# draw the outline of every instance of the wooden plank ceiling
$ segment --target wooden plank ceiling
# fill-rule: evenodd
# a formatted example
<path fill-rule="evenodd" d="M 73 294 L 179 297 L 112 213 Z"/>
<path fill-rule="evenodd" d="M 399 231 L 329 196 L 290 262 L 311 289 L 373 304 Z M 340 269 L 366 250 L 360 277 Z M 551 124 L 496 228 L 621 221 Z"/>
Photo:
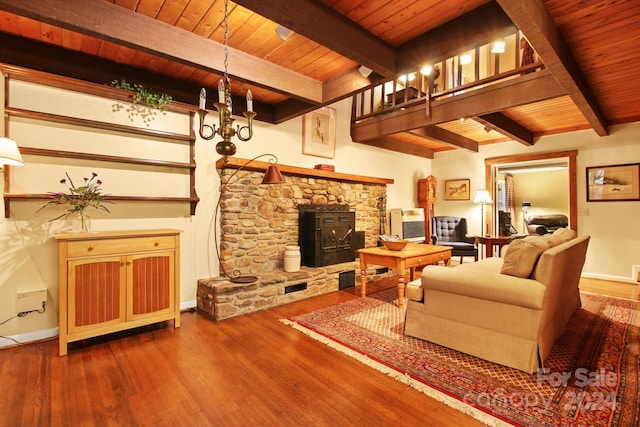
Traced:
<path fill-rule="evenodd" d="M 229 69 L 235 105 L 244 108 L 243 94 L 251 88 L 258 120 L 277 124 L 349 96 L 381 80 L 393 78 L 427 60 L 442 60 L 520 29 L 541 58 L 551 76 L 546 85 L 554 85 L 551 99 L 531 99 L 522 105 L 506 101 L 509 92 L 500 92 L 505 102 L 488 110 L 469 111 L 465 121 L 446 119 L 388 131 L 353 140 L 379 147 L 429 157 L 439 151 L 455 148 L 472 149 L 478 145 L 513 140 L 516 134 L 533 145 L 540 136 L 582 129 L 593 129 L 600 137 L 608 134 L 609 125 L 640 121 L 640 80 L 634 75 L 640 67 L 640 27 L 634 23 L 640 18 L 640 2 L 628 0 L 586 0 L 579 2 L 560 0 L 426 0 L 402 2 L 383 0 L 296 0 L 293 8 L 291 0 L 239 0 L 228 3 Z M 197 106 L 200 86 L 213 94 L 224 69 L 224 0 L 0 0 L 0 62 L 12 64 L 100 83 L 123 78 L 170 94 L 175 100 Z M 279 24 L 294 31 L 286 42 L 275 33 Z M 361 64 L 374 71 L 367 79 L 357 71 Z M 448 109 L 462 107 L 451 104 Z"/>

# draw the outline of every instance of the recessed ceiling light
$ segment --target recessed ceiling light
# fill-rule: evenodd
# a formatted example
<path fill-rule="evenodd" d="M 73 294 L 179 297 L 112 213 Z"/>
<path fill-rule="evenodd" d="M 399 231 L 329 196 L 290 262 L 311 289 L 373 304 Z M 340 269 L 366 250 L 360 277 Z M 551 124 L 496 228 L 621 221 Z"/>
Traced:
<path fill-rule="evenodd" d="M 283 41 L 287 41 L 291 36 L 293 33 L 293 31 L 281 25 L 279 25 L 275 30 L 277 34 Z"/>

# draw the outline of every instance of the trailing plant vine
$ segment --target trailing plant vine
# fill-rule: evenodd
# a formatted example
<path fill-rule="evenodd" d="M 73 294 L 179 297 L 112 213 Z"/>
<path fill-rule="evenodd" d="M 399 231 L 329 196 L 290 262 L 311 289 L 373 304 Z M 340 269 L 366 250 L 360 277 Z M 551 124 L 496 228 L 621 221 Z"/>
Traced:
<path fill-rule="evenodd" d="M 173 100 L 170 95 L 152 90 L 141 84 L 132 84 L 123 79 L 111 81 L 110 86 L 116 88 L 133 92 L 133 97 L 132 101 L 133 105 L 126 107 L 129 118 L 132 122 L 135 116 L 140 116 L 148 127 L 152 119 L 156 114 L 156 110 L 164 112 L 165 108 Z M 114 104 L 114 111 L 118 111 L 125 107 L 121 104 Z"/>

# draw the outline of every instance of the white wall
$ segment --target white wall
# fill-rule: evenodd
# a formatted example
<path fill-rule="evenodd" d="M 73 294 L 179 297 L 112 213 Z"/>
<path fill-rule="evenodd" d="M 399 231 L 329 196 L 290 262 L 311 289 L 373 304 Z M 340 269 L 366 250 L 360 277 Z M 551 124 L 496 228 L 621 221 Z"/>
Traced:
<path fill-rule="evenodd" d="M 640 265 L 640 229 L 637 225 L 640 214 L 640 202 L 586 202 L 586 167 L 632 163 L 640 163 L 640 145 L 638 139 L 640 132 L 640 123 L 611 126 L 609 137 L 600 137 L 591 130 L 587 130 L 543 137 L 531 148 L 512 142 L 481 146 L 478 154 L 460 150 L 437 153 L 432 164 L 432 172 L 438 179 L 438 202 L 435 206 L 436 215 L 454 215 L 468 217 L 470 233 L 475 234 L 480 232 L 480 207 L 469 201 L 444 201 L 443 186 L 445 180 L 471 178 L 471 200 L 477 190 L 485 187 L 484 159 L 492 157 L 517 154 L 578 150 L 577 163 L 577 184 L 578 210 L 587 214 L 578 216 L 578 234 L 591 236 L 586 262 L 583 271 L 585 276 L 622 280 L 630 280 L 632 276 L 632 265 Z"/>
<path fill-rule="evenodd" d="M 35 202 L 11 202 L 11 218 L 0 217 L 0 322 L 15 315 L 15 295 L 17 290 L 40 288 L 48 288 L 47 312 L 43 315 L 33 313 L 23 318 L 13 319 L 0 327 L 0 336 L 10 337 L 23 342 L 56 335 L 58 322 L 57 247 L 52 235 L 61 229 L 62 223 L 48 223 L 46 215 L 34 213 L 38 206 Z M 302 155 L 302 117 L 297 118 L 276 126 L 256 123 L 253 140 L 246 142 L 236 141 L 237 149 L 236 157 L 249 159 L 264 153 L 274 153 L 282 164 L 311 168 L 320 163 L 335 165 L 335 172 L 394 179 L 395 183 L 388 186 L 388 208 L 416 206 L 416 181 L 430 174 L 431 160 L 395 153 L 352 142 L 350 136 L 350 121 L 351 103 L 349 98 L 332 106 L 337 109 L 337 134 L 336 155 L 334 159 Z M 196 145 L 196 190 L 200 200 L 195 215 L 184 214 L 184 207 L 177 214 L 174 207 L 157 204 L 135 209 L 136 204 L 121 203 L 112 208 L 112 214 L 93 216 L 92 231 L 165 228 L 181 229 L 181 307 L 186 308 L 195 306 L 197 280 L 219 275 L 213 245 L 212 218 L 219 190 L 219 178 L 214 164 L 220 156 L 215 153 L 215 142 L 197 138 Z M 121 193 L 135 184 L 126 173 L 120 174 L 105 169 L 104 189 L 108 193 Z M 36 182 L 38 167 L 26 164 L 23 171 L 27 187 L 42 188 L 42 182 Z M 33 103 L 52 103 L 47 91 L 30 88 L 25 94 Z M 151 123 L 151 128 L 161 127 L 166 116 L 158 114 Z M 92 109 L 94 102 L 104 102 L 88 95 L 82 108 Z M 40 132 L 44 140 L 58 131 L 44 128 Z M 11 133 L 20 146 L 18 126 Z M 0 338 L 0 346 L 12 345 L 12 341 Z M 4 201 L 0 201 L 0 211 L 4 212 Z M 237 123 L 242 123 L 245 118 L 239 117 Z M 30 156 L 25 156 L 25 161 L 29 162 Z M 112 155 L 124 155 L 114 151 Z M 28 167 L 33 173 L 26 173 Z M 46 191 L 59 191 L 54 188 Z"/>

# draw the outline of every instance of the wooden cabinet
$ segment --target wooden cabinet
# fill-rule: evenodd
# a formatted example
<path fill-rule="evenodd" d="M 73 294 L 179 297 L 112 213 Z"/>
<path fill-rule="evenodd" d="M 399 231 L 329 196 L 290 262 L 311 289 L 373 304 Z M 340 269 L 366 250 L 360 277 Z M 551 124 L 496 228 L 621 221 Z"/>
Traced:
<path fill-rule="evenodd" d="M 136 231 L 85 233 L 61 233 L 54 236 L 59 244 L 59 355 L 67 354 L 67 343 L 162 321 L 173 319 L 175 328 L 180 327 L 179 255 L 180 231 L 170 229 Z"/>

